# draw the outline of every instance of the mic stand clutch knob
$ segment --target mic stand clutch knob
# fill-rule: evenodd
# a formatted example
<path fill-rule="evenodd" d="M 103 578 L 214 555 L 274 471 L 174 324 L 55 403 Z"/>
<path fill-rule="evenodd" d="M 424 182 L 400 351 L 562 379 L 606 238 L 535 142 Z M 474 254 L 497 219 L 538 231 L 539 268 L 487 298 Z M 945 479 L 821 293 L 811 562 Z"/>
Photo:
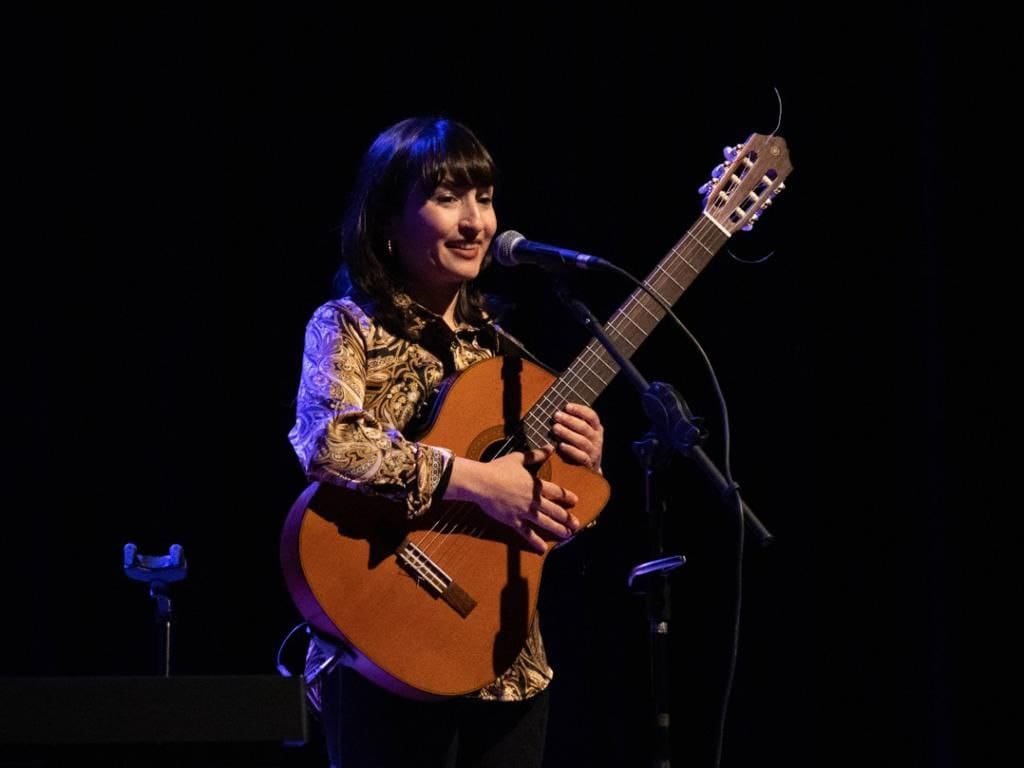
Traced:
<path fill-rule="evenodd" d="M 684 555 L 672 555 L 674 556 L 663 557 L 642 563 L 634 567 L 631 571 L 627 581 L 627 586 L 635 591 L 640 592 L 646 591 L 640 579 L 651 574 L 660 573 L 665 573 L 685 565 L 686 559 Z"/>

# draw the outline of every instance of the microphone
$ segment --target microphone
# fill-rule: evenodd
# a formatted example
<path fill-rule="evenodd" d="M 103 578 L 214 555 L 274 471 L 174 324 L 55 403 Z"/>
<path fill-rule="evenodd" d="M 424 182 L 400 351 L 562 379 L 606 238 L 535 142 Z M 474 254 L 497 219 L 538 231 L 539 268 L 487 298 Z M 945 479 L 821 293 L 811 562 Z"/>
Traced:
<path fill-rule="evenodd" d="M 605 269 L 611 267 L 610 263 L 598 257 L 537 242 L 526 240 L 524 236 L 514 230 L 508 230 L 495 237 L 489 249 L 493 259 L 503 266 L 510 267 L 526 264 L 534 264 L 544 268 L 552 268 L 573 267 L 583 269 Z"/>

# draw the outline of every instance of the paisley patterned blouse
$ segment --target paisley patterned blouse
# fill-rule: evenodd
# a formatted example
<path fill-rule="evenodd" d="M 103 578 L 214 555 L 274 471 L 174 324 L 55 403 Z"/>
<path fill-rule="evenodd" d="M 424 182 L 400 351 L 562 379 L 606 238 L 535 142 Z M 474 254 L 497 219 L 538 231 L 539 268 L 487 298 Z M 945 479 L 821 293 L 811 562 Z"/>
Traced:
<path fill-rule="evenodd" d="M 408 440 L 402 433 L 422 411 L 444 376 L 496 355 L 503 333 L 495 324 L 477 328 L 462 322 L 454 332 L 436 315 L 404 298 L 416 318 L 415 341 L 391 333 L 374 320 L 371 305 L 362 306 L 349 298 L 335 299 L 317 308 L 308 324 L 297 401 L 297 421 L 288 436 L 308 477 L 404 502 L 409 517 L 421 516 L 442 493 L 454 457 L 449 449 Z M 511 701 L 528 699 L 546 688 L 552 677 L 535 615 L 525 646 L 511 668 L 471 697 Z M 333 650 L 324 642 L 313 640 L 307 655 L 307 672 L 320 668 Z M 311 700 L 316 707 L 319 697 L 315 680 L 310 685 Z"/>

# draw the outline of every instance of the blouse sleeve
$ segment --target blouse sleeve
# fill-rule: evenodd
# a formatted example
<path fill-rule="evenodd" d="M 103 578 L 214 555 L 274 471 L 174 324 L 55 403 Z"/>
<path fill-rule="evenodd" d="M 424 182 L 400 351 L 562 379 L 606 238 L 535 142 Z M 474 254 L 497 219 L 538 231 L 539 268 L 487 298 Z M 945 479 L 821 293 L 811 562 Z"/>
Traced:
<path fill-rule="evenodd" d="M 393 425 L 382 424 L 364 408 L 366 381 L 366 343 L 357 319 L 336 305 L 328 304 L 319 308 L 307 324 L 300 382 L 297 398 L 297 421 L 288 436 L 308 477 L 406 503 L 407 516 L 411 518 L 424 514 L 450 474 L 453 454 L 448 450 L 407 440 Z"/>

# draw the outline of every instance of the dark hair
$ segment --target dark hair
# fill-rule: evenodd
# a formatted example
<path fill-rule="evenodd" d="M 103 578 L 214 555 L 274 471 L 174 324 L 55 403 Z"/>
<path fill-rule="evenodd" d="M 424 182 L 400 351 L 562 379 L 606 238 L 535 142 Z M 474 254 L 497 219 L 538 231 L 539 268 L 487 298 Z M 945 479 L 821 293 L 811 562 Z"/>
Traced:
<path fill-rule="evenodd" d="M 365 154 L 342 222 L 341 249 L 342 263 L 334 280 L 339 294 L 367 298 L 373 303 L 375 316 L 391 330 L 407 333 L 415 326 L 406 304 L 396 303 L 396 297 L 403 292 L 397 260 L 388 250 L 386 231 L 392 219 L 401 213 L 408 195 L 416 184 L 428 195 L 442 182 L 448 181 L 458 186 L 493 186 L 497 174 L 495 165 L 488 151 L 472 132 L 462 124 L 442 117 L 417 117 L 400 121 L 379 134 Z M 482 323 L 485 318 L 484 307 L 486 299 L 473 280 L 460 290 L 457 311 L 461 319 L 474 324 Z"/>

